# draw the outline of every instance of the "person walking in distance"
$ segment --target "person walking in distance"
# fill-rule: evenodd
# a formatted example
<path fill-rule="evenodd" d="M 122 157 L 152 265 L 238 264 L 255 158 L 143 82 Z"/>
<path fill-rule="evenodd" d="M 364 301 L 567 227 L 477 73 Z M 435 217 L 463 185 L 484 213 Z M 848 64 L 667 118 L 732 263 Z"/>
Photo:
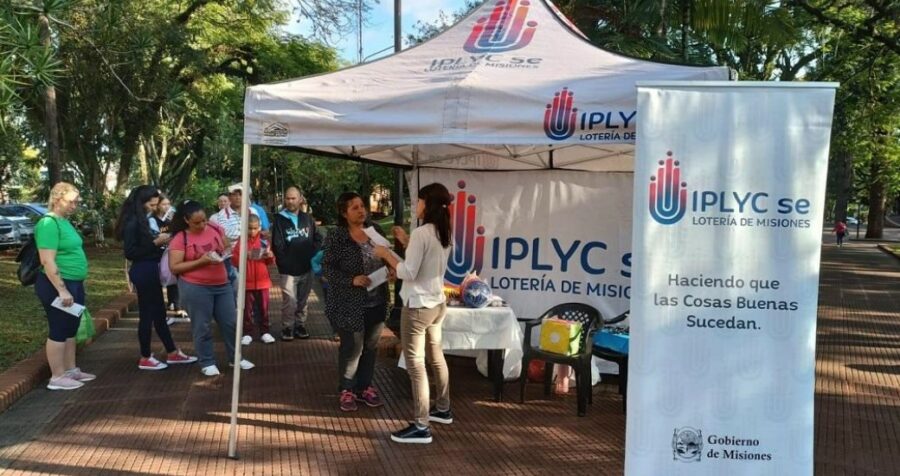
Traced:
<path fill-rule="evenodd" d="M 837 220 L 832 231 L 836 236 L 836 243 L 838 247 L 842 247 L 845 234 L 847 230 L 847 225 L 843 221 Z"/>
<path fill-rule="evenodd" d="M 305 339 L 310 337 L 305 325 L 307 320 L 307 303 L 314 277 L 312 271 L 311 260 L 321 246 L 321 238 L 317 231 L 313 218 L 303 211 L 307 202 L 300 190 L 295 187 L 289 187 L 284 194 L 284 209 L 275 216 L 272 225 L 272 246 L 280 276 L 278 283 L 282 297 L 282 327 L 281 340 L 290 341 L 296 338 Z"/>

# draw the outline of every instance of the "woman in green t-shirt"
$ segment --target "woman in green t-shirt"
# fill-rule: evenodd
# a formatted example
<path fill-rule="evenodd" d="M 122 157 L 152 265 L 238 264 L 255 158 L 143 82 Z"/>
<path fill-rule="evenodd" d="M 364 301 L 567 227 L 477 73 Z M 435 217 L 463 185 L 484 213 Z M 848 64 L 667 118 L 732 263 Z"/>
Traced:
<path fill-rule="evenodd" d="M 35 284 L 35 291 L 46 312 L 49 328 L 46 352 L 52 375 L 47 388 L 53 390 L 71 390 L 79 388 L 87 381 L 95 380 L 96 376 L 82 371 L 76 365 L 76 345 L 75 338 L 82 316 L 75 316 L 52 305 L 58 297 L 62 307 L 67 308 L 76 303 L 84 306 L 85 300 L 84 282 L 88 272 L 88 264 L 81 237 L 67 218 L 75 212 L 80 199 L 79 191 L 69 183 L 59 182 L 50 190 L 49 213 L 39 220 L 35 228 L 35 241 L 38 249 L 42 267 Z"/>

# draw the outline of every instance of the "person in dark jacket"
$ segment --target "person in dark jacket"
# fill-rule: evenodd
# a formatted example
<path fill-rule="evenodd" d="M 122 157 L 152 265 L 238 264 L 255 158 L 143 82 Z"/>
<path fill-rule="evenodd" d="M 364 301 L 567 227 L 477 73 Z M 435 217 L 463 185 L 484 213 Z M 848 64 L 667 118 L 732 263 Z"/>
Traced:
<path fill-rule="evenodd" d="M 138 365 L 139 370 L 163 370 L 170 364 L 187 364 L 195 362 L 197 358 L 183 353 L 175 344 L 166 321 L 166 312 L 160 282 L 159 265 L 163 252 L 163 246 L 169 242 L 171 236 L 167 233 L 154 233 L 151 228 L 151 218 L 159 202 L 160 192 L 154 186 L 142 185 L 132 191 L 122 206 L 116 226 L 116 236 L 124 242 L 124 253 L 126 258 L 132 262 L 129 275 L 138 296 L 139 316 L 138 334 L 141 356 Z M 166 349 L 167 357 L 165 362 L 156 359 L 151 352 L 151 326 L 155 328 Z"/>
<path fill-rule="evenodd" d="M 373 382 L 378 342 L 384 325 L 388 300 L 388 287 L 386 282 L 368 291 L 371 281 L 368 275 L 386 265 L 374 255 L 375 246 L 365 231 L 367 214 L 361 198 L 357 193 L 347 192 L 340 196 L 337 204 L 339 215 L 338 226 L 329 232 L 326 238 L 322 269 L 329 286 L 329 295 L 326 301 L 326 316 L 340 338 L 338 358 L 339 402 L 341 411 L 349 412 L 358 410 L 357 401 L 371 407 L 384 405 Z"/>
<path fill-rule="evenodd" d="M 321 238 L 317 231 L 313 218 L 302 210 L 306 203 L 305 198 L 297 187 L 290 187 L 285 191 L 284 202 L 284 209 L 275 216 L 272 225 L 272 247 L 280 275 L 278 284 L 281 291 L 282 299 L 281 309 L 282 315 L 282 340 L 289 341 L 295 338 L 306 339 L 309 335 L 305 326 L 307 318 L 307 302 L 314 277 L 312 272 L 311 261 L 321 245 Z"/>

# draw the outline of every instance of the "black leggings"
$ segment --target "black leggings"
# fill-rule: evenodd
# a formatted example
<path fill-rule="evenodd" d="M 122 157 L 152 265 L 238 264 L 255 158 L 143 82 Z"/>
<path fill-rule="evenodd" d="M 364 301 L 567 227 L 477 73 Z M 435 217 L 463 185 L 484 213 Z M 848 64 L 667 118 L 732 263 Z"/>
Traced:
<path fill-rule="evenodd" d="M 59 309 L 52 307 L 51 303 L 59 296 L 58 292 L 43 272 L 39 272 L 35 285 L 35 291 L 46 312 L 49 328 L 48 339 L 55 342 L 64 342 L 68 339 L 76 336 L 81 317 L 75 317 Z M 74 299 L 75 303 L 85 305 L 85 293 L 83 281 L 64 280 L 65 286 Z"/>
<path fill-rule="evenodd" d="M 131 280 L 134 285 L 138 297 L 139 317 L 138 334 L 141 356 L 146 358 L 151 356 L 151 327 L 155 328 L 157 333 L 168 352 L 173 352 L 177 349 L 175 345 L 166 321 L 166 313 L 159 273 L 159 260 L 154 261 L 141 261 L 133 262 L 129 274 Z"/>

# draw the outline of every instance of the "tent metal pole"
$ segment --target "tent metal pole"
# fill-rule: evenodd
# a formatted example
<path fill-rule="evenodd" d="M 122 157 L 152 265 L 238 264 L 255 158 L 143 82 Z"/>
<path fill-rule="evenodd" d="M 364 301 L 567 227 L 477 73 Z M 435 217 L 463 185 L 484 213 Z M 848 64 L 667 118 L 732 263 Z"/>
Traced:
<path fill-rule="evenodd" d="M 239 285 L 238 290 L 236 316 L 235 346 L 233 368 L 234 372 L 230 421 L 228 449 L 228 458 L 237 459 L 237 418 L 239 399 L 241 369 L 240 364 L 242 359 L 241 344 L 243 329 L 243 317 L 246 295 L 246 273 L 247 257 L 246 246 L 247 240 L 250 197 L 250 182 L 251 144 L 244 144 L 243 151 L 242 182 L 243 187 L 242 194 L 242 203 L 240 212 L 241 220 L 241 227 L 240 238 L 244 252 L 240 253 L 240 259 L 238 271 L 238 279 Z"/>
<path fill-rule="evenodd" d="M 404 177 L 403 170 L 398 167 L 395 171 L 395 183 L 394 190 L 392 194 L 393 198 L 394 222 L 394 226 L 403 226 L 404 218 L 404 199 L 403 201 Z M 402 49 L 401 0 L 394 0 L 394 53 L 399 53 Z"/>

